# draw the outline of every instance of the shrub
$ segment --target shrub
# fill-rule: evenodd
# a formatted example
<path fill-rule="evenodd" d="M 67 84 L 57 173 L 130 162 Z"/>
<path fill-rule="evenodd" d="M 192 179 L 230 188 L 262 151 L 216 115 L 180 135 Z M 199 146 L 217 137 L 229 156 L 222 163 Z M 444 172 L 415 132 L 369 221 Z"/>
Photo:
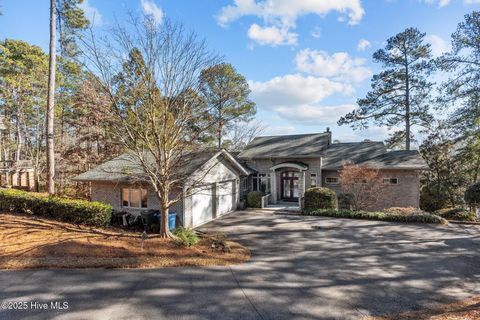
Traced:
<path fill-rule="evenodd" d="M 351 210 L 353 207 L 354 197 L 352 194 L 346 193 L 342 193 L 338 195 L 338 208 L 342 210 Z"/>
<path fill-rule="evenodd" d="M 475 207 L 480 206 L 480 182 L 477 182 L 466 189 L 465 193 L 464 198 L 467 204 L 471 206 L 471 207 Z"/>
<path fill-rule="evenodd" d="M 424 214 L 426 213 L 418 208 L 412 207 L 392 207 L 384 210 L 385 214 L 386 213 L 398 214 L 405 215 Z"/>
<path fill-rule="evenodd" d="M 265 195 L 261 192 L 257 191 L 252 191 L 247 194 L 247 203 L 248 207 L 253 208 L 261 208 L 262 206 L 262 197 Z"/>
<path fill-rule="evenodd" d="M 418 223 L 425 223 L 444 224 L 448 222 L 441 217 L 436 215 L 430 214 L 406 215 L 390 213 L 380 212 L 359 211 L 343 210 L 322 209 L 308 212 L 304 212 L 304 215 L 330 217 L 355 219 L 376 220 L 395 222 Z"/>
<path fill-rule="evenodd" d="M 304 210 L 308 211 L 320 209 L 337 209 L 337 197 L 335 192 L 328 188 L 317 187 L 311 188 L 306 190 L 304 197 Z"/>
<path fill-rule="evenodd" d="M 184 227 L 179 227 L 174 230 L 175 240 L 174 240 L 177 245 L 186 247 L 190 247 L 196 245 L 199 241 L 199 239 L 195 232 L 191 229 L 183 228 Z"/>
<path fill-rule="evenodd" d="M 476 214 L 463 208 L 448 208 L 444 209 L 436 210 L 435 214 L 444 218 L 448 220 L 463 221 L 476 221 Z"/>
<path fill-rule="evenodd" d="M 422 188 L 420 195 L 420 209 L 429 212 L 434 212 L 440 209 L 447 207 L 451 205 L 448 199 L 450 198 L 448 193 L 445 189 L 437 187 L 433 185 L 427 185 Z"/>
<path fill-rule="evenodd" d="M 70 199 L 58 197 L 50 197 L 42 194 L 12 189 L 0 189 L 0 208 L 6 211 L 16 213 L 24 213 L 51 218 L 60 221 L 98 226 L 108 225 L 111 221 L 113 208 L 109 205 L 98 202 L 92 202 L 85 200 Z"/>

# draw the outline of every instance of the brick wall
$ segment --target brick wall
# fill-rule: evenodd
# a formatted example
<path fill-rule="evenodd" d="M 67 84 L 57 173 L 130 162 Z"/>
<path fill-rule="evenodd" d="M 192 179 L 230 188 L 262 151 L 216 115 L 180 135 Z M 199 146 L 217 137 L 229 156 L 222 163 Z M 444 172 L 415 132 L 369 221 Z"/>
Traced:
<path fill-rule="evenodd" d="M 420 189 L 420 181 L 418 173 L 413 170 L 382 170 L 381 175 L 385 178 L 398 178 L 398 185 L 393 185 L 385 184 L 377 204 L 369 210 L 382 210 L 391 207 L 419 207 Z M 332 171 L 324 171 L 323 174 L 322 185 L 335 191 L 337 194 L 341 193 L 341 180 L 339 185 L 327 185 L 325 182 L 327 177 L 339 177 L 338 171 Z"/>

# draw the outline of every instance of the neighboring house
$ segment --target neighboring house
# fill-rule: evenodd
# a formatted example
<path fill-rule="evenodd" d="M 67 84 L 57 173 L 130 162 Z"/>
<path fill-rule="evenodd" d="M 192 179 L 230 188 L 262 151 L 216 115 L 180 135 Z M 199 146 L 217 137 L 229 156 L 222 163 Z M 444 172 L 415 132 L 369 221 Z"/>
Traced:
<path fill-rule="evenodd" d="M 419 172 L 428 168 L 417 151 L 388 151 L 382 142 L 332 143 L 331 131 L 322 133 L 312 134 L 260 137 L 256 138 L 241 152 L 235 156 L 224 150 L 193 153 L 183 168 L 184 182 L 171 196 L 181 200 L 170 210 L 177 213 L 183 226 L 188 227 L 195 227 L 236 209 L 241 198 L 251 191 L 262 191 L 266 194 L 265 203 L 275 204 L 283 202 L 301 205 L 304 192 L 307 188 L 321 186 L 332 188 L 337 194 L 341 193 L 341 182 L 339 178 L 339 170 L 346 161 L 379 169 L 384 178 L 385 187 L 376 206 L 370 209 L 383 209 L 389 207 L 419 207 Z M 77 177 L 73 180 L 91 183 L 92 200 L 110 203 L 115 210 L 137 213 L 150 208 L 159 209 L 158 199 L 141 170 L 128 155 L 123 155 Z"/>
<path fill-rule="evenodd" d="M 341 194 L 341 182 L 339 176 L 339 170 L 346 161 L 352 161 L 356 164 L 379 169 L 384 178 L 385 187 L 375 207 L 369 208 L 374 210 L 392 207 L 419 207 L 420 188 L 419 171 L 429 169 L 417 151 L 388 151 L 382 142 L 332 143 L 332 134 L 328 129 L 325 133 L 313 134 L 260 137 L 254 139 L 237 157 L 255 173 L 249 176 L 248 180 L 241 183 L 250 186 L 252 190 L 258 190 L 270 194 L 269 203 L 288 202 L 301 203 L 305 190 L 311 187 L 327 187 Z"/>

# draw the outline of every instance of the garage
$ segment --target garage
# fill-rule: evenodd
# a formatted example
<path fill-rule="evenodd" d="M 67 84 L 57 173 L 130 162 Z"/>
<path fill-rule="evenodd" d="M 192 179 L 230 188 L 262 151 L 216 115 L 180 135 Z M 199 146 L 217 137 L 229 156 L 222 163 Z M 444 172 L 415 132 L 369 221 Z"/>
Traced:
<path fill-rule="evenodd" d="M 213 186 L 209 185 L 195 188 L 192 193 L 192 222 L 193 226 L 197 226 L 202 224 L 213 219 L 214 217 L 214 205 Z"/>
<path fill-rule="evenodd" d="M 218 215 L 222 215 L 233 211 L 234 207 L 235 198 L 234 189 L 234 181 L 229 181 L 227 182 L 223 182 L 218 184 L 217 192 L 218 200 Z"/>

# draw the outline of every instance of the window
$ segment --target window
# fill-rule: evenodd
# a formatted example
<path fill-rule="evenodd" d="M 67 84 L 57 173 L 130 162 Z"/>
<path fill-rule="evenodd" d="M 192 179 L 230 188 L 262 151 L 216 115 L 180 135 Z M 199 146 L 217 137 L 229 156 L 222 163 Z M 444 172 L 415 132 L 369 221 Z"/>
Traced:
<path fill-rule="evenodd" d="M 270 174 L 258 174 L 253 176 L 253 186 L 252 190 L 255 191 L 260 191 L 264 193 L 269 193 L 270 191 Z"/>
<path fill-rule="evenodd" d="M 312 173 L 310 176 L 310 186 L 312 187 L 316 187 L 317 185 L 317 174 Z"/>
<path fill-rule="evenodd" d="M 339 184 L 339 178 L 337 177 L 326 177 L 325 181 L 327 185 Z"/>
<path fill-rule="evenodd" d="M 122 198 L 122 206 L 126 208 L 147 208 L 147 190 L 145 189 L 133 188 L 122 188 L 121 194 Z"/>
<path fill-rule="evenodd" d="M 383 181 L 384 184 L 396 185 L 400 182 L 398 182 L 398 178 L 384 178 Z"/>
<path fill-rule="evenodd" d="M 367 184 L 367 180 L 365 179 L 358 178 L 354 178 L 354 183 L 360 184 L 359 183 L 363 184 Z"/>

